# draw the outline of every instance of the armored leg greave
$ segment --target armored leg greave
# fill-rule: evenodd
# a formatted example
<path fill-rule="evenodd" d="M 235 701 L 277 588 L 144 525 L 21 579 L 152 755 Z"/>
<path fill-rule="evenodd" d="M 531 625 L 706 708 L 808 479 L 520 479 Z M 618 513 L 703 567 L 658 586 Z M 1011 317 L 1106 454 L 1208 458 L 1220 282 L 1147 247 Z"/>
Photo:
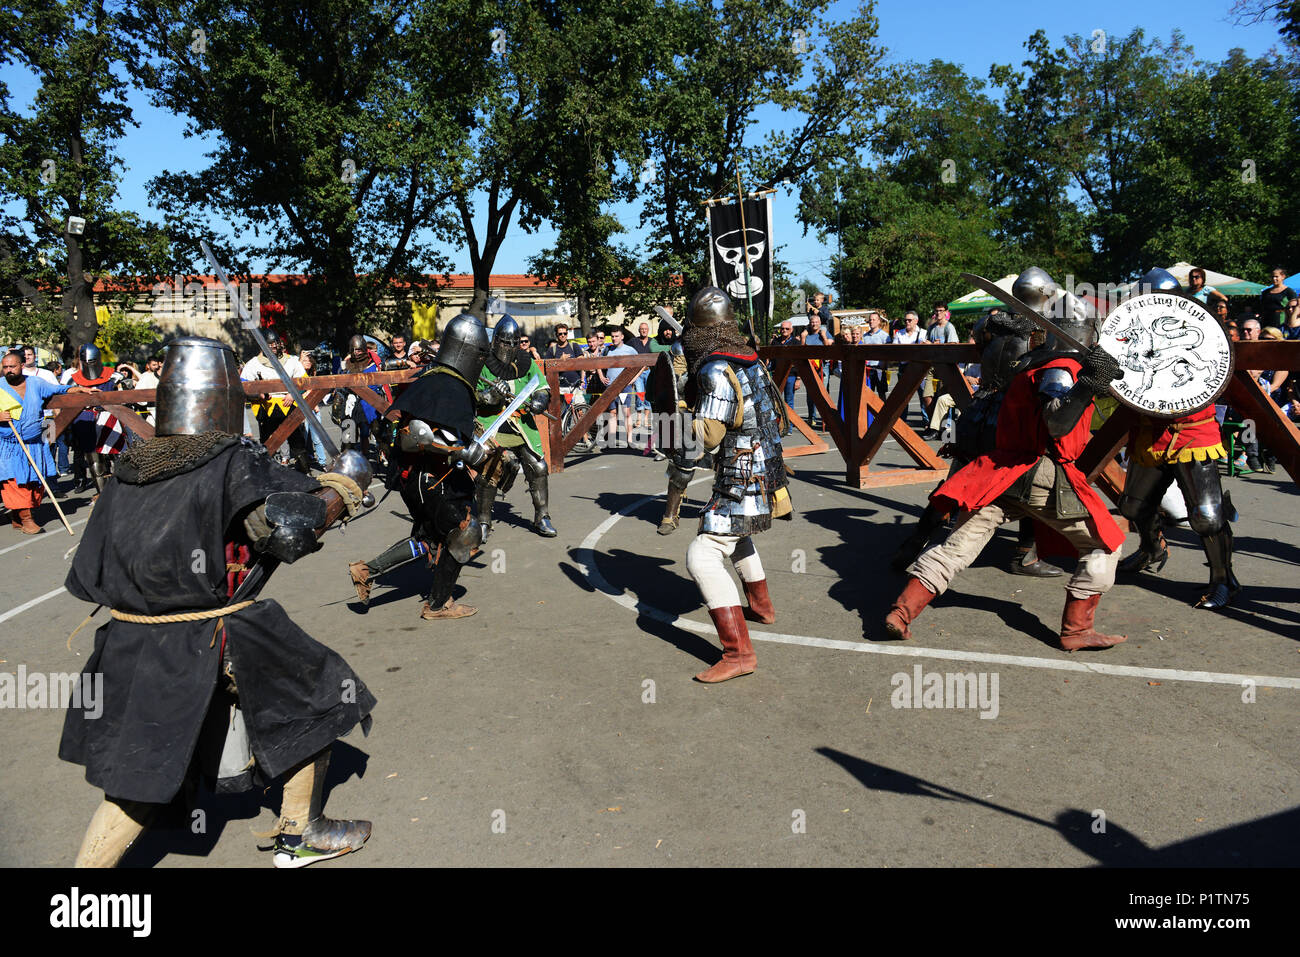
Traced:
<path fill-rule="evenodd" d="M 1170 468 L 1146 466 L 1130 461 L 1124 489 L 1119 504 L 1121 514 L 1133 521 L 1137 528 L 1140 538 L 1139 550 L 1121 561 L 1117 570 L 1129 574 L 1152 568 L 1159 572 L 1168 560 L 1168 548 L 1162 533 L 1159 506 L 1162 497 L 1174 477 Z"/>
<path fill-rule="evenodd" d="M 669 460 L 667 471 L 668 483 L 665 510 L 657 532 L 662 535 L 669 535 L 678 527 L 680 507 L 685 494 L 685 490 L 695 475 L 695 468 L 682 468 L 674 458 Z"/>
<path fill-rule="evenodd" d="M 483 540 L 486 541 L 491 532 L 492 511 L 497 494 L 497 486 L 490 481 L 482 480 L 477 483 L 475 491 L 475 498 L 479 520 L 483 530 Z"/>
<path fill-rule="evenodd" d="M 525 450 L 521 450 L 517 457 L 528 480 L 529 490 L 534 505 L 535 513 L 533 525 L 535 530 L 544 537 L 556 537 L 557 533 L 550 520 L 548 505 L 549 484 L 548 479 L 548 470 L 544 459 L 534 457 Z"/>
<path fill-rule="evenodd" d="M 112 463 L 110 457 L 98 452 L 92 452 L 89 457 L 97 492 L 102 492 L 107 480 L 112 475 Z"/>
<path fill-rule="evenodd" d="M 406 538 L 389 547 L 377 557 L 365 563 L 370 577 L 374 578 L 417 559 L 428 559 L 429 549 L 427 544 L 415 538 Z"/>
<path fill-rule="evenodd" d="M 452 557 L 448 548 L 444 547 L 435 563 L 433 573 L 433 580 L 426 600 L 432 608 L 440 608 L 447 603 L 451 596 L 455 585 L 463 566 Z"/>

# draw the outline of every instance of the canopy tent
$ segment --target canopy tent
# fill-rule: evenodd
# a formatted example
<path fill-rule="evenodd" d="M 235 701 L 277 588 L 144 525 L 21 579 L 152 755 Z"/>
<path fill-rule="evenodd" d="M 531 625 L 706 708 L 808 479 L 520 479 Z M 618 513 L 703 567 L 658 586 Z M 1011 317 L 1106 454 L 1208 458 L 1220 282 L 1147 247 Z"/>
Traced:
<path fill-rule="evenodd" d="M 947 304 L 951 313 L 960 314 L 994 308 L 1006 308 L 1003 304 L 992 296 L 980 290 L 975 290 Z M 1012 273 L 994 282 L 999 288 L 1009 293 L 1018 274 Z"/>
<path fill-rule="evenodd" d="M 1237 278 L 1202 267 L 1206 277 L 1206 285 L 1214 288 L 1225 296 L 1253 296 L 1267 288 L 1267 284 L 1257 283 Z M 1188 277 L 1193 265 L 1185 262 L 1180 262 L 1167 269 L 1185 289 L 1189 287 Z M 1118 290 L 1126 295 L 1136 283 L 1123 284 Z"/>
<path fill-rule="evenodd" d="M 1289 287 L 1293 290 L 1300 291 L 1300 272 L 1299 272 L 1288 277 L 1284 281 L 1285 285 Z"/>

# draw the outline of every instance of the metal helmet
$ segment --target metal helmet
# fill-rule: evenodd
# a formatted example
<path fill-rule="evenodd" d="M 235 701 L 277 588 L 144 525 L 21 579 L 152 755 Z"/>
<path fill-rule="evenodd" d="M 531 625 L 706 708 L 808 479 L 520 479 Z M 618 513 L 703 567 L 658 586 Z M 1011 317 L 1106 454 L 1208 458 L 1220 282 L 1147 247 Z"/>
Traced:
<path fill-rule="evenodd" d="M 440 345 L 434 359 L 434 363 L 446 366 L 458 372 L 473 384 L 477 382 L 490 346 L 487 330 L 481 321 L 471 314 L 462 312 L 448 323 L 440 339 Z"/>
<path fill-rule="evenodd" d="M 349 356 L 359 349 L 366 352 L 369 352 L 369 345 L 364 336 L 357 334 L 349 338 L 347 349 Z"/>
<path fill-rule="evenodd" d="M 77 360 L 79 371 L 84 375 L 92 379 L 98 379 L 103 373 L 103 363 L 101 350 L 93 344 L 88 343 L 80 346 L 77 352 Z"/>
<path fill-rule="evenodd" d="M 236 435 L 243 433 L 245 396 L 241 383 L 238 362 L 230 346 L 212 339 L 192 336 L 177 339 L 169 344 L 157 387 L 155 434 L 160 436 L 194 434 L 215 430 Z"/>
<path fill-rule="evenodd" d="M 704 287 L 695 294 L 688 307 L 688 321 L 692 326 L 700 327 L 724 324 L 735 325 L 734 310 L 731 300 L 723 290 L 717 287 Z"/>
<path fill-rule="evenodd" d="M 491 349 L 493 355 L 500 363 L 513 363 L 519 351 L 522 334 L 522 329 L 514 318 L 507 314 L 499 320 L 493 330 Z"/>
<path fill-rule="evenodd" d="M 1133 294 L 1138 295 L 1155 292 L 1163 292 L 1178 295 L 1184 294 L 1184 289 L 1177 279 L 1169 271 L 1162 268 L 1157 267 L 1150 270 L 1140 278 Z"/>
<path fill-rule="evenodd" d="M 1039 267 L 1030 267 L 1018 276 L 1012 285 L 1012 294 L 1040 315 L 1046 317 L 1052 301 L 1060 288 L 1047 272 Z"/>
<path fill-rule="evenodd" d="M 1086 303 L 1071 293 L 1060 288 L 1047 272 L 1039 267 L 1031 267 L 1019 275 L 1013 284 L 1013 295 L 1030 307 L 1042 317 L 1050 320 L 1064 332 L 1085 346 L 1090 347 L 1096 344 L 1097 336 L 1094 321 L 1089 317 Z M 1050 350 L 1071 349 L 1070 345 L 1049 334 L 1046 339 L 1046 347 Z"/>

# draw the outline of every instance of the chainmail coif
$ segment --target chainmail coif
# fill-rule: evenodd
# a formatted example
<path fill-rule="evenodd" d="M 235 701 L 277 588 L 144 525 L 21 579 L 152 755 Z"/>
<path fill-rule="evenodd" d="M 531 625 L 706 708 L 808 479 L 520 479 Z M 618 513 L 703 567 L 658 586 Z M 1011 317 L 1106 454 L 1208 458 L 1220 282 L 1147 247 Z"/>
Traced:
<path fill-rule="evenodd" d="M 146 484 L 175 476 L 191 470 L 208 461 L 225 448 L 240 441 L 240 437 L 220 431 L 207 431 L 201 433 L 158 436 L 130 447 L 119 456 L 113 473 L 117 479 L 128 484 Z"/>
<path fill-rule="evenodd" d="M 692 381 L 699 367 L 708 356 L 718 351 L 744 355 L 752 355 L 753 351 L 747 339 L 733 323 L 721 322 L 712 325 L 698 326 L 688 324 L 682 334 L 683 350 L 688 363 L 688 375 Z"/>

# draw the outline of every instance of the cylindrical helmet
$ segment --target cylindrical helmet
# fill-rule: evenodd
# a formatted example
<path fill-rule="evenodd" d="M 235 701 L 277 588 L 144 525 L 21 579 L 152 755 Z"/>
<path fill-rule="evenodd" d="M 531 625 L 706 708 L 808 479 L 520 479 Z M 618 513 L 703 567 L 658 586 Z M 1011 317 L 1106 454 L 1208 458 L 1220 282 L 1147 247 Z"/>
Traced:
<path fill-rule="evenodd" d="M 160 436 L 194 434 L 215 430 L 236 435 L 243 433 L 245 396 L 241 384 L 238 362 L 232 349 L 223 343 L 207 338 L 192 336 L 178 339 L 169 344 L 157 387 L 155 434 Z"/>
<path fill-rule="evenodd" d="M 448 367 L 458 372 L 472 384 L 477 383 L 490 346 L 487 330 L 481 321 L 473 315 L 463 312 L 452 319 L 447 325 L 440 338 L 440 345 L 434 358 L 434 362 Z"/>
<path fill-rule="evenodd" d="M 731 300 L 723 290 L 717 287 L 704 287 L 698 291 L 692 299 L 688 309 L 688 321 L 692 326 L 700 327 L 724 324 L 735 325 L 734 310 Z"/>
<path fill-rule="evenodd" d="M 491 345 L 492 354 L 500 363 L 513 363 L 519 353 L 522 331 L 518 323 L 514 318 L 507 314 L 499 320 L 493 330 Z"/>
<path fill-rule="evenodd" d="M 1178 280 L 1168 271 L 1162 268 L 1156 267 L 1144 274 L 1138 282 L 1134 294 L 1138 295 L 1155 292 L 1171 293 L 1177 295 L 1181 295 L 1185 292 Z"/>
<path fill-rule="evenodd" d="M 98 379 L 103 373 L 103 363 L 101 350 L 93 344 L 87 343 L 78 348 L 77 359 L 79 371 L 85 376 L 92 379 Z"/>

